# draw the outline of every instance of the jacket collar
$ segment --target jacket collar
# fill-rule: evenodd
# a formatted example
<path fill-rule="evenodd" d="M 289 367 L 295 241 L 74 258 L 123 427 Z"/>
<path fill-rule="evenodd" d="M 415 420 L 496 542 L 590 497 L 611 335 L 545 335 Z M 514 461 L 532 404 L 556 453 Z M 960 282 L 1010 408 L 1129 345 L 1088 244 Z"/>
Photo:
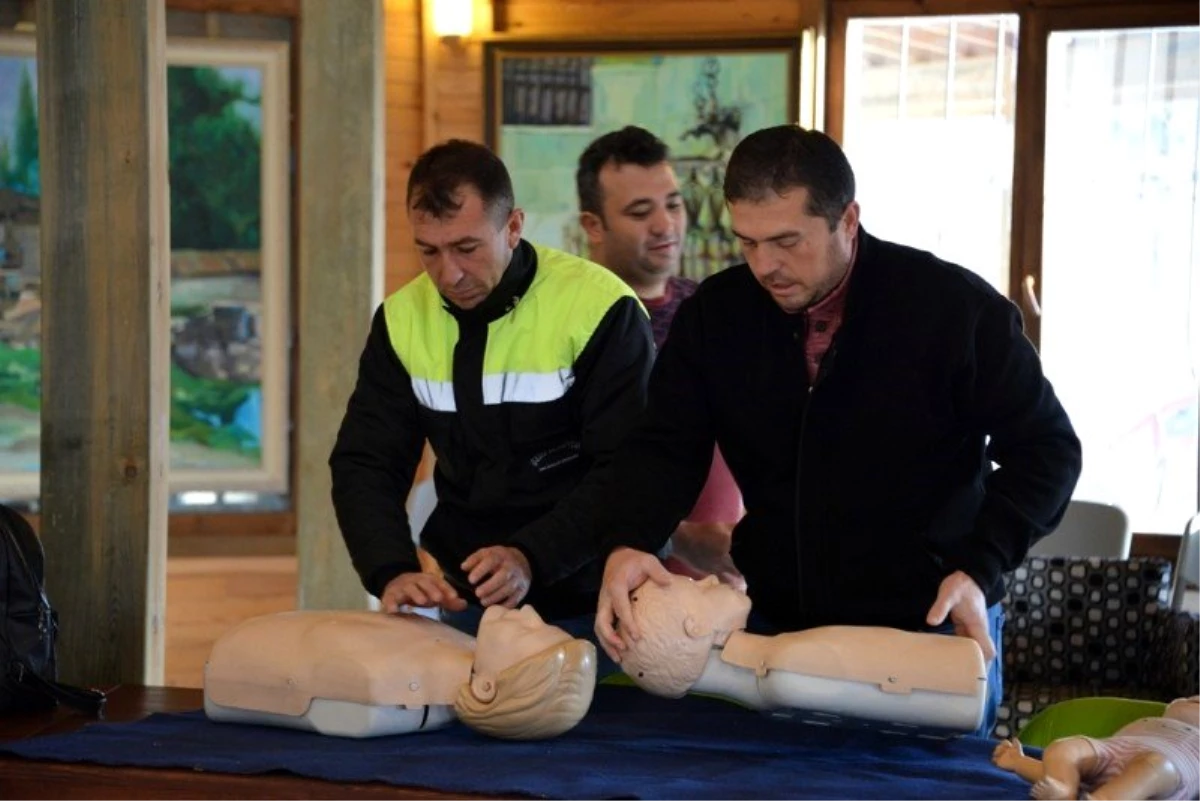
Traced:
<path fill-rule="evenodd" d="M 443 297 L 443 307 L 461 323 L 487 324 L 503 316 L 512 310 L 520 299 L 528 290 L 536 273 L 537 265 L 536 253 L 532 245 L 522 238 L 518 244 L 507 267 L 495 289 L 476 307 L 464 310 L 455 306 Z"/>
<path fill-rule="evenodd" d="M 843 314 L 843 323 L 855 317 L 864 304 L 871 285 L 871 275 L 875 270 L 874 262 L 877 239 L 868 233 L 860 224 L 857 237 L 854 268 L 849 277 Z"/>

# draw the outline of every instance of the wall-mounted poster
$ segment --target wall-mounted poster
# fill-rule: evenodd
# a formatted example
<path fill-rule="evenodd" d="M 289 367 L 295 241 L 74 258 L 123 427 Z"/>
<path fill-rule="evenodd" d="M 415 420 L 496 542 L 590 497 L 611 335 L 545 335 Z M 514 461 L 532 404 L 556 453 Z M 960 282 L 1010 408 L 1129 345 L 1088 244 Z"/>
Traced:
<path fill-rule="evenodd" d="M 289 323 L 288 50 L 286 43 L 170 39 L 167 46 L 167 86 L 171 237 L 171 331 L 170 400 L 170 490 L 194 489 L 281 492 L 287 489 Z M 5 34 L 0 37 L 0 499 L 36 498 L 39 490 L 41 365 L 38 130 L 35 38 Z"/>
<path fill-rule="evenodd" d="M 574 173 L 580 154 L 594 138 L 632 123 L 645 128 L 667 142 L 690 221 L 683 257 L 683 275 L 699 279 L 740 260 L 740 252 L 730 230 L 722 192 L 724 166 L 732 149 L 743 136 L 760 128 L 796 121 L 798 110 L 799 39 L 697 43 L 492 43 L 485 45 L 488 141 L 511 171 L 518 205 L 525 210 L 527 239 L 586 256 L 586 240 L 579 225 Z"/>

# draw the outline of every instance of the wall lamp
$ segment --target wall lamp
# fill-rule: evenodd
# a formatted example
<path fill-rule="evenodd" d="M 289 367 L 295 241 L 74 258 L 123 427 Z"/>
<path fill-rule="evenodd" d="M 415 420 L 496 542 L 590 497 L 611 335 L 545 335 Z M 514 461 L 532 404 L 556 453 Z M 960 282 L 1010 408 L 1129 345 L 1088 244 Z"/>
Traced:
<path fill-rule="evenodd" d="M 462 38 L 470 35 L 473 28 L 473 0 L 432 0 L 433 13 L 432 18 L 432 26 L 434 34 L 440 38 Z"/>

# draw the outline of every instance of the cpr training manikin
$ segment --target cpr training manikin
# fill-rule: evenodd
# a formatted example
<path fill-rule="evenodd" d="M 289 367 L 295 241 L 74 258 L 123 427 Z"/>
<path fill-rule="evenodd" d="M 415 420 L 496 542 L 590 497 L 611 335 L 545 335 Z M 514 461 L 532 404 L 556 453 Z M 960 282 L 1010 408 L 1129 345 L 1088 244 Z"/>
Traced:
<path fill-rule="evenodd" d="M 476 640 L 440 622 L 415 614 L 341 611 L 296 611 L 263 616 L 246 621 L 223 635 L 215 644 L 205 670 L 205 711 L 212 720 L 283 726 L 348 737 L 366 737 L 417 732 L 444 727 L 457 718 L 475 730 L 504 739 L 537 739 L 559 735 L 576 725 L 591 705 L 596 675 L 596 647 L 544 622 L 530 606 L 515 610 L 493 606 L 484 613 Z"/>
<path fill-rule="evenodd" d="M 533 739 L 557 736 L 573 728 L 590 708 L 596 681 L 596 647 L 544 622 L 530 606 L 514 610 L 496 606 L 485 610 L 476 640 L 436 620 L 408 613 L 297 611 L 257 617 L 236 627 L 217 640 L 205 670 L 205 709 L 213 720 L 285 726 L 352 738 L 440 729 L 456 719 L 482 733 L 502 739 Z M 986 695 L 986 665 L 978 645 L 972 639 L 871 627 L 830 626 L 766 637 L 744 631 L 751 604 L 747 595 L 710 577 L 699 581 L 673 575 L 667 586 L 648 581 L 630 594 L 639 636 L 624 654 L 621 666 L 637 685 L 652 693 L 675 698 L 692 690 L 727 697 L 757 710 L 822 724 L 859 722 L 903 732 L 952 734 L 976 731 L 982 719 Z"/>
<path fill-rule="evenodd" d="M 981 725 L 987 693 L 987 669 L 979 645 L 967 638 L 878 627 L 830 626 L 766 636 L 744 632 L 750 609 L 748 596 L 710 577 L 698 582 L 674 575 L 666 586 L 647 580 L 629 596 L 640 638 L 630 643 L 620 665 L 636 684 L 653 693 L 674 698 L 690 691 L 721 695 L 756 709 L 818 723 L 870 723 L 877 728 L 947 734 L 973 732 Z"/>

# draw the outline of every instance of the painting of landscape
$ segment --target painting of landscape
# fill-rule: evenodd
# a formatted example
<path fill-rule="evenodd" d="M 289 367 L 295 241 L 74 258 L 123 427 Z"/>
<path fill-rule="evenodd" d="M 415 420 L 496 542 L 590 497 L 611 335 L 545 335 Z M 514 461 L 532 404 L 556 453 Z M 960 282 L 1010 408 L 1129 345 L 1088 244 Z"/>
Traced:
<path fill-rule="evenodd" d="M 682 273 L 698 280 L 742 259 L 733 235 L 722 192 L 724 166 L 734 146 L 750 131 L 796 119 L 796 77 L 799 43 L 792 39 L 712 43 L 612 45 L 496 42 L 486 44 L 488 139 L 509 168 L 520 205 L 526 213 L 525 236 L 542 244 L 586 256 L 586 240 L 580 226 L 574 175 L 580 154 L 597 136 L 633 123 L 650 130 L 668 144 L 690 223 L 683 251 Z"/>
<path fill-rule="evenodd" d="M 282 489 L 286 441 L 286 190 L 276 185 L 287 169 L 266 159 L 286 159 L 285 121 L 265 115 L 264 96 L 279 89 L 267 63 L 239 63 L 234 51 L 169 46 L 167 83 L 171 258 L 170 465 L 172 489 Z M 36 496 L 40 453 L 40 317 L 39 200 L 37 74 L 31 39 L 0 38 L 0 498 Z"/>

